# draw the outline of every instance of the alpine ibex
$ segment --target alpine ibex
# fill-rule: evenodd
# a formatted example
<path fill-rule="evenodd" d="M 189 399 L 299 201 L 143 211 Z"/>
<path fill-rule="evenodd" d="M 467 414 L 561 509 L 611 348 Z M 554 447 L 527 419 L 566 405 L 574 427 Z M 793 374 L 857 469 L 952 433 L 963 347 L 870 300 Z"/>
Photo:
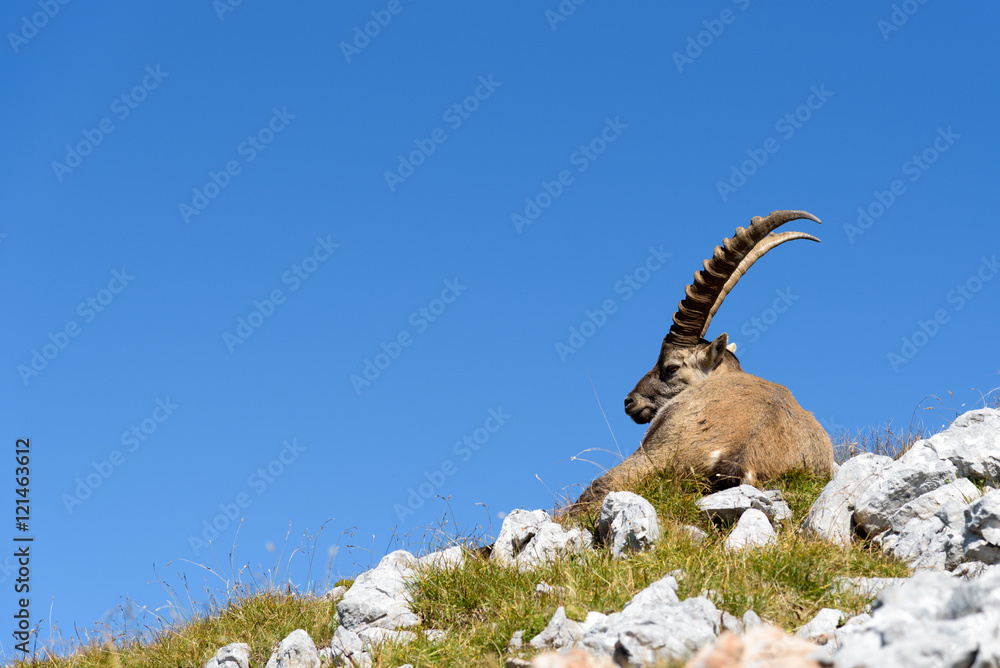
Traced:
<path fill-rule="evenodd" d="M 651 423 L 636 453 L 593 482 L 577 501 L 577 505 L 601 501 L 604 495 L 630 480 L 640 480 L 657 470 L 669 468 L 676 473 L 706 477 L 714 489 L 766 480 L 789 470 L 802 469 L 829 475 L 833 466 L 833 447 L 827 434 L 811 414 L 800 407 L 787 388 L 743 372 L 725 333 L 710 342 L 703 338 L 712 319 L 730 290 L 755 261 L 777 245 L 796 239 L 820 240 L 803 232 L 772 232 L 790 220 L 805 219 L 821 222 L 805 211 L 775 211 L 765 218 L 753 217 L 749 228 L 738 227 L 732 239 L 725 239 L 686 289 L 654 367 L 645 374 L 625 400 L 625 411 L 637 424 Z"/>

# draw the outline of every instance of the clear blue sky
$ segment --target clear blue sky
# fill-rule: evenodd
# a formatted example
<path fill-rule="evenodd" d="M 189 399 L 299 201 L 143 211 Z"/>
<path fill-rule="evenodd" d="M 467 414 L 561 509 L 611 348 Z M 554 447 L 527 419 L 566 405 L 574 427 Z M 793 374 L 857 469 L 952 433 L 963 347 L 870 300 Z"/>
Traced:
<path fill-rule="evenodd" d="M 467 533 L 515 507 L 551 507 L 562 489 L 577 493 L 600 469 L 571 457 L 590 449 L 617 450 L 597 398 L 624 455 L 636 448 L 644 431 L 622 412 L 622 399 L 653 362 L 683 288 L 716 244 L 753 216 L 784 208 L 807 209 L 825 222 L 791 224 L 824 240 L 782 246 L 749 273 L 716 316 L 709 335 L 729 332 L 747 371 L 786 385 L 830 430 L 909 424 L 913 415 L 935 427 L 1000 384 L 995 340 L 1000 292 L 995 196 L 998 178 L 996 6 L 908 2 L 771 4 L 748 0 L 701 3 L 505 3 L 442 7 L 424 2 L 190 3 L 174 6 L 17 0 L 0 8 L 4 96 L 0 263 L 3 274 L 3 425 L 8 503 L 15 505 L 15 439 L 30 437 L 30 531 L 16 531 L 12 508 L 1 541 L 31 534 L 30 613 L 46 635 L 53 622 L 69 637 L 128 601 L 154 610 L 169 598 L 155 574 L 177 587 L 180 572 L 199 590 L 208 565 L 228 575 L 230 562 L 268 569 L 320 529 L 310 578 L 351 576 L 397 543 L 412 545 L 447 511 Z M 9 655 L 17 564 L 8 558 L 0 574 L 4 646 Z M 297 554 L 287 576 L 306 587 L 308 557 Z M 611 466 L 614 454 L 593 451 L 585 456 Z M 422 500 L 421 490 L 451 498 Z"/>

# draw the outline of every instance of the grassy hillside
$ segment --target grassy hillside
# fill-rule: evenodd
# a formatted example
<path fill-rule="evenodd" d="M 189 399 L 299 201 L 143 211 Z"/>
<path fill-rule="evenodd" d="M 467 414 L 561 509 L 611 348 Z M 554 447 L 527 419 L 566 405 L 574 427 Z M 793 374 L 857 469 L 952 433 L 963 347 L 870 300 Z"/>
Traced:
<path fill-rule="evenodd" d="M 794 531 L 827 480 L 803 474 L 790 474 L 765 486 L 780 489 L 794 512 L 794 519 L 779 531 L 776 546 L 739 553 L 726 552 L 722 547 L 729 528 L 718 527 L 700 517 L 694 503 L 704 493 L 697 482 L 658 475 L 632 489 L 654 504 L 660 519 L 662 535 L 654 550 L 617 561 L 605 550 L 573 555 L 526 573 L 499 567 L 480 555 L 482 545 L 468 538 L 465 569 L 423 573 L 415 583 L 413 608 L 422 618 L 422 629 L 446 629 L 448 638 L 436 644 L 422 639 L 402 647 L 385 646 L 375 655 L 377 666 L 503 665 L 508 641 L 516 630 L 524 630 L 526 640 L 544 628 L 558 606 L 564 605 L 570 617 L 581 621 L 588 611 L 615 612 L 642 588 L 679 568 L 684 571 L 679 594 L 682 599 L 707 591 L 718 608 L 740 617 L 747 608 L 790 632 L 813 617 L 823 607 L 839 608 L 850 615 L 861 611 L 867 600 L 854 594 L 835 592 L 834 581 L 841 576 L 906 576 L 909 569 L 863 544 L 842 549 L 801 535 Z M 96 641 L 68 656 L 43 658 L 34 664 L 48 667 L 203 666 L 219 647 L 234 641 L 251 645 L 253 667 L 263 667 L 277 643 L 295 628 L 304 628 L 319 646 L 327 645 L 337 624 L 335 602 L 318 597 L 248 588 L 239 588 L 211 613 L 157 632 L 150 641 Z M 898 455 L 917 435 L 875 430 L 838 442 L 839 459 L 861 451 L 878 451 Z M 698 544 L 681 527 L 695 524 L 709 535 Z M 535 586 L 541 581 L 564 589 L 558 594 L 535 595 Z M 595 516 L 559 520 L 595 530 Z"/>

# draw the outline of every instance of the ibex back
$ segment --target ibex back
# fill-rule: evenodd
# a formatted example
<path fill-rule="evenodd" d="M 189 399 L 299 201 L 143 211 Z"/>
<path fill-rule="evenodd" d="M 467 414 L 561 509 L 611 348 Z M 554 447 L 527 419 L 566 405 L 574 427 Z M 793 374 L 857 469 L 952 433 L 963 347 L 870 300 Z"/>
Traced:
<path fill-rule="evenodd" d="M 651 423 L 637 451 L 616 467 L 593 482 L 577 501 L 577 505 L 600 502 L 605 494 L 664 468 L 677 474 L 703 476 L 713 488 L 760 482 L 797 468 L 828 475 L 834 466 L 831 440 L 813 416 L 799 406 L 787 388 L 743 372 L 725 333 L 710 342 L 703 338 L 713 317 L 731 289 L 752 264 L 775 246 L 794 239 L 819 240 L 801 232 L 772 233 L 778 226 L 795 219 L 820 220 L 803 211 L 774 211 L 767 218 L 754 217 L 748 229 L 738 228 L 732 239 L 725 239 L 686 289 L 686 297 L 680 303 L 655 365 L 625 399 L 625 411 L 637 423 Z"/>

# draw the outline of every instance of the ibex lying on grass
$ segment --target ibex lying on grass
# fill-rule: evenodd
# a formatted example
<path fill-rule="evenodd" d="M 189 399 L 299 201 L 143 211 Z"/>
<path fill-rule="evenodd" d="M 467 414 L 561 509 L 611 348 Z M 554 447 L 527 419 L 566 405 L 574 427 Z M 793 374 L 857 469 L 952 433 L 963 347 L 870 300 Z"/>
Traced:
<path fill-rule="evenodd" d="M 715 489 L 758 482 L 797 468 L 828 475 L 834 463 L 831 440 L 812 415 L 799 406 L 788 389 L 744 372 L 730 347 L 725 332 L 711 342 L 703 338 L 711 320 L 730 290 L 755 261 L 777 245 L 793 239 L 820 240 L 800 232 L 771 233 L 780 225 L 798 219 L 820 220 L 803 211 L 775 211 L 765 218 L 754 217 L 748 229 L 738 228 L 732 239 L 726 239 L 695 277 L 673 318 L 673 324 L 663 342 L 657 363 L 638 383 L 625 400 L 625 411 L 637 424 L 651 423 L 636 453 L 593 482 L 577 501 L 577 505 L 601 501 L 604 495 L 629 481 L 638 481 L 659 469 L 670 469 L 678 474 L 704 476 Z"/>

